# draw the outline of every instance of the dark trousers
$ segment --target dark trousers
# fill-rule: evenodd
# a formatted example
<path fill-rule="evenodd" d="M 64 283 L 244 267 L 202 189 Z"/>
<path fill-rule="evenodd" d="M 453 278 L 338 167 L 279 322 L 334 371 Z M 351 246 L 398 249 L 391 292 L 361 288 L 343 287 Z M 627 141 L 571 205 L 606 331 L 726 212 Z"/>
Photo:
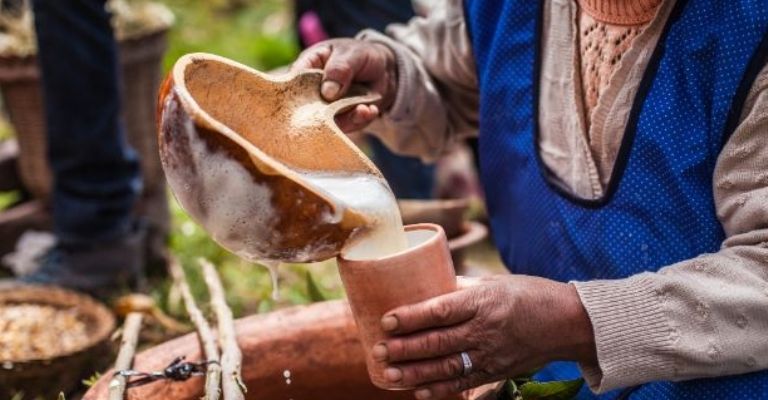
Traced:
<path fill-rule="evenodd" d="M 61 242 L 94 243 L 119 239 L 131 229 L 133 206 L 141 187 L 139 164 L 136 154 L 127 144 L 120 112 L 120 95 L 117 47 L 110 23 L 110 15 L 105 9 L 105 0 L 34 0 L 35 26 L 38 39 L 38 57 L 41 71 L 46 114 L 48 152 L 54 180 L 52 206 L 55 231 Z"/>

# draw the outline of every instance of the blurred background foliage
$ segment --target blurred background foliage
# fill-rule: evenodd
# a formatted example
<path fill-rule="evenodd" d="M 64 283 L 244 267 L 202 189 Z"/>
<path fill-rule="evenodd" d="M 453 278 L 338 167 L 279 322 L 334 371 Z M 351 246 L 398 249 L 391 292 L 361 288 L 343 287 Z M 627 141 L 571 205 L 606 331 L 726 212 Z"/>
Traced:
<path fill-rule="evenodd" d="M 293 17 L 290 0 L 160 0 L 169 6 L 176 16 L 176 22 L 170 36 L 171 44 L 165 60 L 165 68 L 168 69 L 183 54 L 200 51 L 214 53 L 255 67 L 261 70 L 268 70 L 288 64 L 295 58 L 299 50 L 293 27 Z"/>

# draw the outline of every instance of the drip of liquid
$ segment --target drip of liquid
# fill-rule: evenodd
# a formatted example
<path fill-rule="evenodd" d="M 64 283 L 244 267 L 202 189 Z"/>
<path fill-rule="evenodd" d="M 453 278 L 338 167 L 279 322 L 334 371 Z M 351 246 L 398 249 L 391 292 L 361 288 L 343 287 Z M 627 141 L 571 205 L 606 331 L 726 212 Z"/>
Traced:
<path fill-rule="evenodd" d="M 279 281 L 278 268 L 281 263 L 280 261 L 268 260 L 259 260 L 259 263 L 265 267 L 268 271 L 270 275 L 272 284 L 272 299 L 277 302 L 280 298 L 279 289 Z"/>
<path fill-rule="evenodd" d="M 406 250 L 408 245 L 404 231 L 401 217 L 396 200 L 385 180 L 372 174 L 334 174 L 302 173 L 304 179 L 336 200 L 342 208 L 350 208 L 366 216 L 371 222 L 370 227 L 351 239 L 345 246 L 342 253 L 345 258 L 353 260 L 366 259 L 375 259 L 391 255 Z"/>
<path fill-rule="evenodd" d="M 290 385 L 292 382 L 291 378 L 291 374 L 290 370 L 284 370 L 283 375 L 286 385 Z"/>

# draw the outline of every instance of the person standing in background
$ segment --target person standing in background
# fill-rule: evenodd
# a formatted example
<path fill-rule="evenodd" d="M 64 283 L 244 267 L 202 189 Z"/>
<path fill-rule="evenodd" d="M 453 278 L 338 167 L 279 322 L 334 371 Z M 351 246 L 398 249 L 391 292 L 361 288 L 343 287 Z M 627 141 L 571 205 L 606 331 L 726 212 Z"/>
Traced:
<path fill-rule="evenodd" d="M 102 296 L 140 283 L 145 255 L 145 228 L 134 215 L 133 209 L 141 187 L 140 168 L 136 152 L 128 145 L 121 116 L 118 50 L 105 0 L 32 0 L 47 126 L 48 155 L 53 175 L 52 212 L 56 245 L 42 258 L 38 271 L 19 279 L 25 283 L 57 285 Z"/>

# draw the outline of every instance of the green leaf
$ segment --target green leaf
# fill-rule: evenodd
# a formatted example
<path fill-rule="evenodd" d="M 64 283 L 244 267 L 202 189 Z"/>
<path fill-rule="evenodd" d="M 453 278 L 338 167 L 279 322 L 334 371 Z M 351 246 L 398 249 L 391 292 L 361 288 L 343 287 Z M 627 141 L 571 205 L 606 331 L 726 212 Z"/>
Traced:
<path fill-rule="evenodd" d="M 506 392 L 508 396 L 509 399 L 514 400 L 523 400 L 522 395 L 514 379 L 509 379 L 506 383 Z"/>
<path fill-rule="evenodd" d="M 524 400 L 571 400 L 577 395 L 583 385 L 584 380 L 580 378 L 579 379 L 564 381 L 538 382 L 529 382 L 519 386 L 520 391 Z"/>
<path fill-rule="evenodd" d="M 89 378 L 82 381 L 83 385 L 89 388 L 93 387 L 96 383 L 101 377 L 101 375 L 99 372 L 95 372 L 94 374 L 89 377 Z"/>
<path fill-rule="evenodd" d="M 309 271 L 306 271 L 306 283 L 308 296 L 311 302 L 319 302 L 326 301 L 327 297 L 322 293 L 314 279 Z"/>
<path fill-rule="evenodd" d="M 21 193 L 18 191 L 9 191 L 5 192 L 0 192 L 0 211 L 4 210 L 18 203 L 21 199 Z"/>

